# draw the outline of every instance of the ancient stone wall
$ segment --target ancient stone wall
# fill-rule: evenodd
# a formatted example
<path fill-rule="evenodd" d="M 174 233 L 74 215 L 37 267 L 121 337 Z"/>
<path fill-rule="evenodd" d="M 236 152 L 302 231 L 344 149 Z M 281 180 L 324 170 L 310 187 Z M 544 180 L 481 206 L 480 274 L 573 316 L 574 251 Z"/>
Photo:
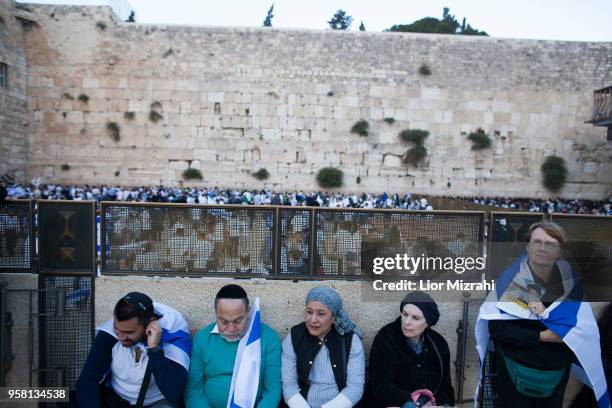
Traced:
<path fill-rule="evenodd" d="M 15 3 L 11 0 L 0 0 L 0 65 L 0 74 L 1 78 L 0 83 L 0 176 L 7 175 L 9 179 L 13 179 L 19 182 L 25 181 L 27 153 L 27 127 L 28 121 L 26 87 L 26 59 L 24 29 L 29 23 L 21 17 L 28 14 L 15 8 Z"/>
<path fill-rule="evenodd" d="M 327 165 L 344 170 L 344 192 L 416 192 L 440 195 L 548 196 L 541 184 L 540 166 L 546 155 L 555 154 L 566 158 L 570 178 L 561 196 L 602 199 L 612 192 L 612 146 L 607 143 L 605 129 L 583 123 L 590 118 L 594 90 L 612 84 L 612 43 L 562 42 L 416 34 L 343 32 L 250 28 L 224 28 L 146 25 L 119 22 L 108 8 L 32 5 L 39 23 L 27 33 L 29 115 L 30 119 L 28 175 L 65 183 L 160 184 L 181 185 L 183 172 L 188 166 L 202 170 L 203 181 L 184 185 L 317 190 L 316 172 Z M 426 159 L 416 168 L 402 163 L 402 156 L 412 145 L 400 142 L 399 132 L 407 128 L 428 130 Z M 473 152 L 467 135 L 481 127 L 493 138 L 492 148 Z M 361 119 L 368 121 L 370 130 L 366 138 L 350 132 L 353 125 Z M 262 167 L 269 171 L 270 179 L 258 182 L 250 173 Z M 418 72 L 422 64 L 430 67 L 430 76 Z"/>

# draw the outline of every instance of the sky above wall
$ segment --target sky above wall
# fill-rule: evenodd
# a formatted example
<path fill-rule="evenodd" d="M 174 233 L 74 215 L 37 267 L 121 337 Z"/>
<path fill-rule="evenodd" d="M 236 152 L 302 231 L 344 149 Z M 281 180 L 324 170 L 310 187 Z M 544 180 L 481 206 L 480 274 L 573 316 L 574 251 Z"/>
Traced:
<path fill-rule="evenodd" d="M 282 28 L 328 29 L 327 22 L 338 9 L 343 9 L 354 18 L 350 30 L 358 30 L 361 20 L 369 32 L 379 32 L 395 24 L 407 24 L 424 17 L 441 18 L 443 8 L 447 6 L 460 23 L 464 16 L 472 27 L 485 31 L 494 37 L 584 41 L 612 41 L 612 0 L 394 0 L 214 0 L 127 0 L 136 13 L 136 19 L 138 23 L 260 27 L 270 6 L 274 3 L 274 14 L 272 26 Z M 103 4 L 126 5 L 124 0 L 52 0 L 42 1 L 34 0 L 29 3 L 78 4 L 96 5 Z"/>

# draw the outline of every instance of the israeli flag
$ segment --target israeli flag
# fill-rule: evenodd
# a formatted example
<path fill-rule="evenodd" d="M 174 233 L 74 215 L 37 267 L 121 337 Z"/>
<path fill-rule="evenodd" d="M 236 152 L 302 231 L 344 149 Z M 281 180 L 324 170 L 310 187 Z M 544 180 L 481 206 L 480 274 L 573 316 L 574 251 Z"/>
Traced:
<path fill-rule="evenodd" d="M 480 308 L 475 328 L 477 346 L 481 368 L 480 373 L 482 377 L 482 366 L 490 337 L 488 326 L 488 320 L 510 320 L 524 318 L 535 320 L 539 318 L 542 323 L 560 337 L 567 346 L 573 351 L 580 365 L 572 364 L 572 373 L 593 389 L 599 408 L 610 408 L 610 401 L 601 358 L 600 339 L 598 327 L 589 302 L 578 301 L 583 298 L 582 289 L 577 280 L 575 272 L 565 260 L 559 259 L 556 264 L 561 274 L 564 290 L 564 294 L 555 302 L 550 305 L 542 315 L 538 316 L 530 313 L 528 317 L 518 317 L 507 312 L 512 309 L 499 300 L 518 274 L 519 279 L 531 274 L 527 264 L 527 254 L 517 259 L 500 277 L 496 283 L 496 289 L 490 292 L 485 301 Z M 478 386 L 475 395 L 475 407 L 477 403 Z"/>
<path fill-rule="evenodd" d="M 227 404 L 227 408 L 255 408 L 260 375 L 261 353 L 260 298 L 256 298 L 251 308 L 247 332 L 242 337 L 239 343 L 235 362 L 233 372 L 232 380 Z"/>

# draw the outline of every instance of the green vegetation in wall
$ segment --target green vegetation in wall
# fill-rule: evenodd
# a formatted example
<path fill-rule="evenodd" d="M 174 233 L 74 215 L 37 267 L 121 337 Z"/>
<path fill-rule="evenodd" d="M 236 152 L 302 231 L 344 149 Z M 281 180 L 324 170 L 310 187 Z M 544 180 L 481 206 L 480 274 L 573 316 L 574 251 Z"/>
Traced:
<path fill-rule="evenodd" d="M 256 172 L 252 173 L 253 177 L 254 177 L 259 180 L 264 180 L 268 179 L 270 175 L 267 169 L 263 168 L 261 168 Z"/>
<path fill-rule="evenodd" d="M 403 157 L 403 163 L 411 165 L 416 166 L 427 157 L 427 150 L 425 146 L 421 144 L 418 144 L 407 150 Z"/>
<path fill-rule="evenodd" d="M 355 123 L 352 127 L 351 129 L 351 133 L 357 134 L 364 137 L 368 136 L 369 132 L 369 124 L 366 120 L 362 119 L 361 119 Z"/>
<path fill-rule="evenodd" d="M 420 129 L 406 129 L 401 131 L 399 135 L 400 139 L 404 142 L 412 143 L 417 144 L 423 144 L 425 139 L 428 137 L 429 133 L 428 131 Z"/>
<path fill-rule="evenodd" d="M 203 178 L 202 174 L 200 170 L 195 168 L 186 168 L 188 169 L 184 170 L 182 174 L 184 179 L 187 180 L 197 179 L 202 180 Z"/>
<path fill-rule="evenodd" d="M 343 172 L 336 168 L 331 167 L 321 168 L 318 173 L 316 178 L 318 183 L 320 187 L 325 188 L 335 188 L 343 186 Z"/>
<path fill-rule="evenodd" d="M 163 115 L 160 112 L 162 108 L 162 104 L 158 101 L 154 101 L 150 106 L 149 120 L 154 123 L 156 123 L 163 119 Z"/>
<path fill-rule="evenodd" d="M 110 121 L 106 123 L 106 128 L 110 135 L 112 139 L 117 143 L 120 139 L 120 129 L 119 125 L 115 122 L 110 122 Z"/>
<path fill-rule="evenodd" d="M 400 132 L 399 136 L 402 141 L 405 142 L 414 144 L 414 146 L 406 151 L 402 159 L 403 163 L 407 165 L 418 166 L 427 156 L 427 150 L 424 144 L 425 139 L 429 136 L 429 132 L 421 129 L 406 129 Z"/>
<path fill-rule="evenodd" d="M 482 129 L 480 128 L 475 131 L 476 132 L 471 132 L 468 136 L 468 140 L 472 141 L 472 150 L 481 150 L 486 149 L 491 147 L 492 143 L 490 136 Z"/>
<path fill-rule="evenodd" d="M 431 69 L 427 64 L 423 64 L 419 67 L 418 72 L 419 74 L 423 76 L 430 76 L 432 73 Z"/>
<path fill-rule="evenodd" d="M 551 192 L 558 192 L 565 185 L 568 173 L 565 161 L 563 158 L 555 155 L 551 155 L 546 157 L 541 167 L 543 185 Z"/>

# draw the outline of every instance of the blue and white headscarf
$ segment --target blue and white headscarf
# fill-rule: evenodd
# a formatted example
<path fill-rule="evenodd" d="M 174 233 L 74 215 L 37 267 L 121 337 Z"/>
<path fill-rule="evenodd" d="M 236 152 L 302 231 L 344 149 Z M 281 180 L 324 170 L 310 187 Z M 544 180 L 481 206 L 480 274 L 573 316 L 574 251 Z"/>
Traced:
<path fill-rule="evenodd" d="M 337 291 L 330 287 L 324 286 L 321 286 L 311 289 L 306 298 L 306 305 L 311 301 L 316 301 L 326 306 L 332 313 L 335 317 L 334 325 L 337 331 L 342 335 L 346 333 L 353 332 L 361 338 L 363 337 L 363 332 L 350 318 L 347 313 L 342 307 L 342 300 Z"/>

